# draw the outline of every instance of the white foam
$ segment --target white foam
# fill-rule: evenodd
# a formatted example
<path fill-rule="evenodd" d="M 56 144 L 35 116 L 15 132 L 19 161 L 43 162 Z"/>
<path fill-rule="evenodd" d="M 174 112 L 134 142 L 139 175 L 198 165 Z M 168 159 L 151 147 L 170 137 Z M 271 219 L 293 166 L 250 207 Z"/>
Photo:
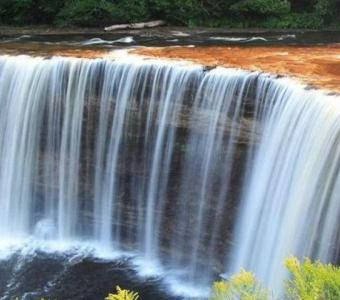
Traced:
<path fill-rule="evenodd" d="M 120 43 L 131 43 L 135 42 L 134 38 L 131 36 L 126 36 L 128 37 L 124 37 L 116 40 L 113 42 Z"/>
<path fill-rule="evenodd" d="M 190 35 L 190 34 L 179 31 L 173 31 L 171 32 L 173 36 L 184 37 L 189 37 Z"/>
<path fill-rule="evenodd" d="M 288 35 L 283 35 L 278 38 L 278 40 L 293 39 L 297 38 L 296 37 L 296 35 L 294 34 L 286 34 Z"/>
<path fill-rule="evenodd" d="M 87 40 L 81 43 L 83 45 L 91 45 L 108 44 L 112 44 L 112 41 L 102 40 L 104 39 L 98 38 L 93 38 L 88 40 Z"/>
<path fill-rule="evenodd" d="M 86 257 L 93 257 L 107 261 L 116 261 L 122 259 L 128 259 L 139 276 L 146 278 L 150 277 L 155 278 L 161 278 L 170 293 L 174 295 L 192 299 L 203 299 L 207 298 L 210 292 L 209 287 L 196 286 L 186 283 L 178 278 L 185 276 L 184 270 L 166 270 L 155 260 L 149 260 L 133 252 L 125 252 L 103 247 L 91 241 L 67 242 L 63 242 L 55 240 L 51 241 L 38 240 L 33 238 L 22 239 L 0 240 L 0 260 L 8 260 L 12 255 L 16 254 L 22 257 L 34 257 L 37 251 L 49 254 L 68 255 L 68 264 L 74 264 Z"/>
<path fill-rule="evenodd" d="M 239 42 L 243 42 L 260 41 L 268 41 L 268 40 L 262 37 L 250 37 L 252 38 L 246 37 L 211 37 L 208 39 L 222 41 Z"/>
<path fill-rule="evenodd" d="M 296 35 L 292 34 L 286 34 L 288 35 L 274 36 L 266 38 L 260 36 L 248 37 L 227 37 L 229 36 L 223 37 L 218 36 L 214 37 L 211 37 L 208 39 L 220 41 L 235 42 L 245 42 L 264 41 L 266 42 L 271 41 L 276 41 L 274 40 L 280 41 L 288 39 L 295 39 L 296 37 Z"/>
<path fill-rule="evenodd" d="M 184 282 L 186 281 L 180 280 L 176 277 L 168 276 L 170 277 L 165 278 L 165 282 L 169 287 L 170 292 L 174 295 L 192 299 L 206 299 L 210 296 L 211 291 L 209 287 L 205 287 L 188 284 Z"/>
<path fill-rule="evenodd" d="M 84 46 L 95 45 L 111 45 L 117 43 L 122 43 L 127 44 L 135 42 L 134 38 L 131 36 L 127 36 L 114 40 L 106 40 L 99 38 L 94 38 L 81 42 L 80 44 Z M 78 43 L 74 43 L 72 44 L 76 44 Z"/>

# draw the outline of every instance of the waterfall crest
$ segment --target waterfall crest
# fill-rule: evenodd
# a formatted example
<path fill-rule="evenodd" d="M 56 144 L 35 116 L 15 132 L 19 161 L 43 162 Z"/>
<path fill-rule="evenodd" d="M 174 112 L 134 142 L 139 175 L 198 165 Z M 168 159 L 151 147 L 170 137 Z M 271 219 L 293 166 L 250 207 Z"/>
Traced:
<path fill-rule="evenodd" d="M 242 267 L 253 271 L 272 287 L 279 288 L 282 260 L 286 255 L 310 256 L 330 261 L 339 257 L 339 230 L 340 202 L 337 197 L 340 154 L 338 143 L 340 128 L 340 103 L 338 98 L 296 87 L 288 81 L 256 73 L 218 68 L 208 71 L 199 66 L 147 61 L 121 62 L 54 57 L 50 59 L 2 56 L 0 61 L 0 235 L 3 240 L 34 238 L 69 242 L 86 240 L 106 250 L 132 251 L 150 263 L 184 271 L 177 275 L 190 283 L 208 285 L 220 273 L 237 270 Z"/>

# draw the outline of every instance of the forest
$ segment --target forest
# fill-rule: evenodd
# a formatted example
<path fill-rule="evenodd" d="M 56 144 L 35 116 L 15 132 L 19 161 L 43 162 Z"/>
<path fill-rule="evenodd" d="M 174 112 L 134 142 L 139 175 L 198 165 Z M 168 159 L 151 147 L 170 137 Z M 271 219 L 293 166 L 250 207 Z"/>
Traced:
<path fill-rule="evenodd" d="M 170 25 L 195 27 L 199 26 L 231 28 L 248 28 L 291 29 L 295 28 L 304 29 L 340 28 L 340 0 L 70 0 L 0 0 L 0 25 L 26 26 L 31 25 L 45 25 L 63 27 L 100 27 L 113 24 L 141 22 L 158 19 L 164 20 Z"/>

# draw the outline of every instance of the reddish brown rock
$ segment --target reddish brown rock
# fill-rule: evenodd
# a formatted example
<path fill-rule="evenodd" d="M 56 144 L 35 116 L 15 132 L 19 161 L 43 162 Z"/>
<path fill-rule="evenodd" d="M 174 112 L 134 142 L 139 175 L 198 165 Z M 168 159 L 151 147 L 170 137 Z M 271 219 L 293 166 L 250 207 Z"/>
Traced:
<path fill-rule="evenodd" d="M 320 88 L 324 88 L 336 92 L 340 92 L 340 44 L 317 46 L 255 46 L 231 47 L 176 47 L 154 48 L 143 48 L 139 49 L 134 53 L 150 57 L 190 60 L 202 64 L 210 66 L 220 66 L 240 68 L 250 70 L 262 71 L 271 73 L 287 75 L 297 78 L 310 85 Z"/>

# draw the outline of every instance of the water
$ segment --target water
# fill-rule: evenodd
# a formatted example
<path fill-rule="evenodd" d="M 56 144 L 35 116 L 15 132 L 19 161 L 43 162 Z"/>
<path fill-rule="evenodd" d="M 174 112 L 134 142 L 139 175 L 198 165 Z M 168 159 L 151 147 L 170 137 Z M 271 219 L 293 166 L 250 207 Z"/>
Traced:
<path fill-rule="evenodd" d="M 310 92 L 292 88 L 288 88 L 277 92 L 274 104 L 265 118 L 265 125 L 259 148 L 257 152 L 253 166 L 253 170 L 249 178 L 249 184 L 245 187 L 244 198 L 235 238 L 237 242 L 234 247 L 230 270 L 234 271 L 244 268 L 254 271 L 261 280 L 265 282 L 279 293 L 283 287 L 282 283 L 286 275 L 282 265 L 285 259 L 292 254 L 301 258 L 306 256 L 326 262 L 336 263 L 339 258 L 340 240 L 339 233 L 340 217 L 340 202 L 338 198 L 339 188 L 339 169 L 340 163 L 339 150 L 340 108 L 339 97 L 324 96 L 314 92 Z"/>
<path fill-rule="evenodd" d="M 6 246 L 2 245 L 1 254 L 8 250 L 7 257 L 0 257 L 0 269 L 1 273 L 0 288 L 0 299 L 13 299 L 17 297 L 21 299 L 32 300 L 44 298 L 63 299 L 103 299 L 111 292 L 115 292 L 117 285 L 130 290 L 138 291 L 142 299 L 178 300 L 183 298 L 170 295 L 160 277 L 142 277 L 136 273 L 133 258 L 128 256 L 114 254 L 108 257 L 95 250 L 89 245 L 69 245 L 57 243 L 40 243 L 36 241 L 17 244 L 6 250 Z"/>
<path fill-rule="evenodd" d="M 304 89 L 293 81 L 239 70 L 218 68 L 210 70 L 191 64 L 136 59 L 132 57 L 115 61 L 99 59 L 95 60 L 54 57 L 50 59 L 22 56 L 1 56 L 0 61 L 0 197 L 0 231 L 3 256 L 1 266 L 11 264 L 18 267 L 18 251 L 29 249 L 23 255 L 23 268 L 35 269 L 27 262 L 45 260 L 57 267 L 51 281 L 12 287 L 27 280 L 14 276 L 0 280 L 3 295 L 17 296 L 29 291 L 40 296 L 66 297 L 67 292 L 59 290 L 64 278 L 58 270 L 68 266 L 69 257 L 83 252 L 77 245 L 86 245 L 87 253 L 81 257 L 92 266 L 78 269 L 70 280 L 80 284 L 75 278 L 84 272 L 84 276 L 99 264 L 105 265 L 99 273 L 122 262 L 120 275 L 113 278 L 113 283 L 140 282 L 137 275 L 126 277 L 132 268 L 148 278 L 159 278 L 143 299 L 153 299 L 155 293 L 170 298 L 163 288 L 166 284 L 172 293 L 186 297 L 207 296 L 211 282 L 224 272 L 238 271 L 241 266 L 251 270 L 278 293 L 283 272 L 282 261 L 286 255 L 309 256 L 335 262 L 339 255 L 339 223 L 340 205 L 336 199 L 339 158 L 337 147 L 340 117 L 340 98 Z M 83 298 L 100 297 L 111 289 L 94 280 L 92 285 L 82 289 Z M 114 253 L 128 255 L 128 260 L 117 257 Z"/>
<path fill-rule="evenodd" d="M 280 31 L 256 30 L 248 32 L 243 30 L 238 31 L 225 29 L 189 29 L 165 27 L 155 29 L 106 32 L 94 32 L 88 31 L 80 33 L 70 31 L 65 33 L 52 32 L 36 34 L 32 33 L 28 34 L 17 33 L 7 34 L 2 33 L 0 37 L 0 43 L 3 49 L 11 45 L 19 48 L 25 45 L 38 46 L 40 50 L 44 47 L 53 46 L 54 49 L 65 46 L 76 49 L 83 48 L 97 48 L 101 49 L 106 48 L 112 49 L 116 48 L 142 46 L 162 46 L 193 45 L 198 46 L 202 45 L 219 46 L 241 45 L 239 46 L 252 45 L 323 45 L 340 43 L 340 36 L 338 30 L 321 31 L 287 30 Z"/>

